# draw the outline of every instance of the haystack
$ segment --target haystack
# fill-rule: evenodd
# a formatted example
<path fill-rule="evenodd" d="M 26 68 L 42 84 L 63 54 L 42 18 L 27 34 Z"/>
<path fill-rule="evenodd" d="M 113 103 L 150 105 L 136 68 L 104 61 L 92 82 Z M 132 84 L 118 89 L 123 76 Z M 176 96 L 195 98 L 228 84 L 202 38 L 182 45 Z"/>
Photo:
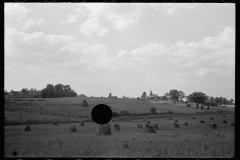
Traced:
<path fill-rule="evenodd" d="M 85 123 L 84 122 L 80 122 L 79 126 L 80 125 L 81 126 L 85 126 Z"/>
<path fill-rule="evenodd" d="M 100 125 L 97 132 L 97 135 L 112 135 L 111 129 L 111 125 L 109 124 L 102 124 L 104 125 Z"/>
<path fill-rule="evenodd" d="M 114 129 L 116 130 L 120 130 L 120 125 L 118 124 L 114 124 Z"/>
<path fill-rule="evenodd" d="M 89 107 L 89 105 L 87 101 L 85 100 L 84 99 L 81 105 L 83 107 Z"/>
<path fill-rule="evenodd" d="M 194 119 L 195 119 L 195 117 L 191 118 Z"/>
<path fill-rule="evenodd" d="M 175 128 L 179 128 L 179 124 L 177 123 L 173 123 Z"/>
<path fill-rule="evenodd" d="M 58 125 L 58 124 L 55 120 L 53 123 L 53 125 L 59 126 Z"/>
<path fill-rule="evenodd" d="M 72 132 L 77 132 L 76 127 L 75 126 L 71 126 L 70 128 L 69 126 L 69 131 Z"/>
<path fill-rule="evenodd" d="M 30 126 L 28 125 L 26 125 L 24 129 L 24 131 L 31 131 Z"/>
<path fill-rule="evenodd" d="M 188 126 L 188 123 L 186 122 L 182 125 L 184 126 Z"/>
<path fill-rule="evenodd" d="M 172 120 L 172 118 L 169 118 L 169 120 Z"/>
<path fill-rule="evenodd" d="M 214 123 L 209 123 L 209 127 L 208 125 L 209 129 L 216 129 L 217 127 L 218 126 Z"/>
<path fill-rule="evenodd" d="M 176 122 L 178 122 L 178 120 L 173 121 Z"/>
<path fill-rule="evenodd" d="M 158 124 L 154 123 L 151 125 L 153 126 L 155 130 L 159 130 Z"/>
<path fill-rule="evenodd" d="M 202 120 L 200 121 L 198 122 L 200 123 L 206 123 Z"/>
<path fill-rule="evenodd" d="M 147 121 L 144 127 L 143 128 L 143 133 L 156 133 L 156 132 L 154 128 L 154 125 L 153 127 L 150 121 Z"/>
<path fill-rule="evenodd" d="M 143 128 L 142 124 L 137 124 L 137 128 L 141 128 L 142 129 Z"/>
<path fill-rule="evenodd" d="M 223 124 L 227 124 L 227 121 L 225 120 L 221 123 Z"/>
<path fill-rule="evenodd" d="M 115 118 L 114 120 L 113 118 L 112 122 L 116 122 Z"/>
<path fill-rule="evenodd" d="M 232 122 L 231 125 L 231 127 L 235 127 L 235 122 Z"/>
<path fill-rule="evenodd" d="M 213 116 L 212 118 L 211 116 L 211 120 L 214 120 Z"/>
<path fill-rule="evenodd" d="M 147 118 L 142 119 L 145 121 L 147 121 Z"/>

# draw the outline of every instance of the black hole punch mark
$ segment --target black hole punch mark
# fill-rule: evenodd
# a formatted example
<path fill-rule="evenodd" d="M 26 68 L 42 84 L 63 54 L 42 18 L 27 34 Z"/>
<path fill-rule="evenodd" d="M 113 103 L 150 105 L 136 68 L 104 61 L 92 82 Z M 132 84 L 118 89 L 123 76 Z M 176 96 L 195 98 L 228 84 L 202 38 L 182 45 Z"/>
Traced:
<path fill-rule="evenodd" d="M 94 122 L 101 125 L 102 124 L 106 124 L 111 121 L 112 117 L 112 111 L 110 107 L 104 104 L 99 104 L 97 105 L 93 108 L 91 113 L 92 119 Z"/>
<path fill-rule="evenodd" d="M 17 156 L 17 152 L 15 150 L 13 153 L 13 156 Z"/>

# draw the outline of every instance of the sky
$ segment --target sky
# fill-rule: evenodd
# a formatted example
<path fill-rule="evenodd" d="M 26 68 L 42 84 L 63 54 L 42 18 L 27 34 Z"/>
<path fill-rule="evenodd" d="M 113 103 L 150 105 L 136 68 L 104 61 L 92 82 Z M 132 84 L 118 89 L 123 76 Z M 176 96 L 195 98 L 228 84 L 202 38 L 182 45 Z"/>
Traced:
<path fill-rule="evenodd" d="M 69 85 L 78 94 L 98 97 L 102 96 L 107 97 L 110 92 L 114 96 L 140 97 L 145 90 L 148 96 L 151 89 L 154 94 L 161 96 L 173 89 L 181 90 L 187 95 L 196 91 L 204 93 L 209 96 L 218 97 L 235 98 L 235 4 L 226 3 L 120 3 L 21 3 L 4 3 L 4 90 L 9 90 L 19 91 L 23 88 L 35 88 L 39 90 L 45 88 L 47 84 L 58 84 Z"/>

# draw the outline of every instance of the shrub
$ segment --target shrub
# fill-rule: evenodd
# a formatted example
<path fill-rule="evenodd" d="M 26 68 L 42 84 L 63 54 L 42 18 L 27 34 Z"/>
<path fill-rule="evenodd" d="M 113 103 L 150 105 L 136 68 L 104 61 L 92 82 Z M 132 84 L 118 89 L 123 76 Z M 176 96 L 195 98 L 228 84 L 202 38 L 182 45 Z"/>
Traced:
<path fill-rule="evenodd" d="M 131 112 L 130 114 L 128 110 L 121 110 L 119 113 L 120 116 L 130 116 L 131 114 Z"/>
<path fill-rule="evenodd" d="M 209 110 L 209 106 L 208 105 L 207 110 Z"/>
<path fill-rule="evenodd" d="M 118 113 L 113 111 L 112 113 L 112 117 L 119 117 L 121 115 Z"/>
<path fill-rule="evenodd" d="M 169 110 L 165 113 L 170 114 L 174 113 L 172 112 L 174 111 Z"/>
<path fill-rule="evenodd" d="M 152 114 L 156 114 L 156 110 L 157 111 L 155 107 L 151 107 L 150 110 L 151 115 Z"/>
<path fill-rule="evenodd" d="M 203 106 L 201 106 L 201 109 L 203 109 Z"/>
<path fill-rule="evenodd" d="M 191 105 L 189 104 L 187 104 L 186 107 L 191 107 Z"/>

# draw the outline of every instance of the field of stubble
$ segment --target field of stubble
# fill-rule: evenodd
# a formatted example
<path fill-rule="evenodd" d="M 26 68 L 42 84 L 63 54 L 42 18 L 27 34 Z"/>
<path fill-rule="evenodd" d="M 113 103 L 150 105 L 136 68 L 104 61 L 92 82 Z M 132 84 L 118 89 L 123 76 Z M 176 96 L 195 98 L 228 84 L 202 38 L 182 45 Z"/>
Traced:
<path fill-rule="evenodd" d="M 59 126 L 53 126 L 52 124 L 42 125 L 31 125 L 31 132 L 23 132 L 24 125 L 12 126 L 5 126 L 4 152 L 6 157 L 129 157 L 139 158 L 143 157 L 160 158 L 229 158 L 234 157 L 235 133 L 235 129 L 229 125 L 234 119 L 234 114 L 227 114 L 225 118 L 221 115 L 213 115 L 214 120 L 210 120 L 210 115 L 199 116 L 195 116 L 196 119 L 192 119 L 192 116 L 180 116 L 172 117 L 173 121 L 168 118 L 160 118 L 149 119 L 150 121 L 158 124 L 160 130 L 157 130 L 157 133 L 143 133 L 142 129 L 136 127 L 138 123 L 144 123 L 143 119 L 128 121 L 124 121 L 110 122 L 111 125 L 118 123 L 121 127 L 121 131 L 115 131 L 112 126 L 112 136 L 96 136 L 98 125 L 93 122 L 84 123 L 87 125 L 85 126 L 79 126 L 79 123 L 65 124 L 59 124 Z M 208 129 L 208 124 L 212 122 L 217 124 L 217 129 Z M 74 124 L 77 128 L 77 132 L 71 132 L 67 129 Z M 179 122 L 181 128 L 174 128 L 173 123 L 176 118 Z M 183 122 L 188 122 L 189 126 L 183 126 Z M 222 124 L 223 119 L 227 121 L 227 124 Z M 204 120 L 206 123 L 199 123 L 200 120 Z M 18 154 L 15 156 L 13 154 L 14 150 Z"/>

